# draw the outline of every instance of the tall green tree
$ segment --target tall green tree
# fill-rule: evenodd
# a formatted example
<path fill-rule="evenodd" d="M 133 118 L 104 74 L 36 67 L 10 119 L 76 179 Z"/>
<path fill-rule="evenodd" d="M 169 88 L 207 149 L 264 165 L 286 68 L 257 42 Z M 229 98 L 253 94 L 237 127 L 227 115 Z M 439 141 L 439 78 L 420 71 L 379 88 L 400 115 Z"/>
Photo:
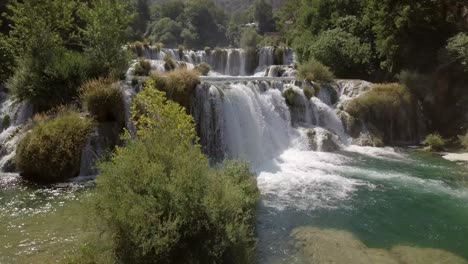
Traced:
<path fill-rule="evenodd" d="M 129 61 L 129 54 L 123 50 L 123 46 L 127 42 L 128 36 L 128 28 L 134 17 L 128 3 L 124 0 L 94 0 L 89 4 L 80 9 L 80 14 L 87 25 L 81 29 L 82 43 L 84 47 L 86 55 L 93 59 L 95 70 L 99 75 L 114 75 L 119 76 L 124 73 Z"/>
<path fill-rule="evenodd" d="M 258 23 L 258 25 L 260 33 L 264 33 L 269 31 L 273 31 L 274 29 L 273 12 L 272 5 L 265 0 L 256 0 L 253 7 L 254 9 L 254 15 L 255 19 Z"/>
<path fill-rule="evenodd" d="M 227 43 L 226 34 L 227 17 L 224 12 L 224 11 L 217 7 L 212 0 L 193 0 L 188 2 L 184 10 L 184 23 L 186 27 L 182 34 L 186 41 L 186 45 L 190 47 L 201 48 L 205 46 L 211 46 L 224 45 Z"/>
<path fill-rule="evenodd" d="M 365 13 L 364 20 L 372 26 L 372 30 L 376 38 L 375 42 L 378 52 L 382 59 L 382 68 L 394 74 L 399 72 L 402 68 L 417 69 L 426 73 L 431 70 L 437 65 L 437 52 L 444 47 L 447 39 L 456 33 L 457 26 L 452 19 L 448 3 L 448 1 L 443 1 L 423 0 L 410 2 L 403 0 L 366 0 L 364 3 Z"/>

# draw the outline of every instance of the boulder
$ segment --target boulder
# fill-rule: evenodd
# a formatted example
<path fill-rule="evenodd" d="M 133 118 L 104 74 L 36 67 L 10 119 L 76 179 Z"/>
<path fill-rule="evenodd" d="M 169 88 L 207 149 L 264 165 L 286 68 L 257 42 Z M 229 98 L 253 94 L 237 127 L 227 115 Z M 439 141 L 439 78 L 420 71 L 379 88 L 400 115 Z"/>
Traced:
<path fill-rule="evenodd" d="M 340 148 L 338 137 L 331 132 L 325 129 L 321 128 L 315 128 L 313 129 L 312 129 L 307 132 L 309 147 L 311 150 L 325 152 L 334 152 L 339 150 Z"/>

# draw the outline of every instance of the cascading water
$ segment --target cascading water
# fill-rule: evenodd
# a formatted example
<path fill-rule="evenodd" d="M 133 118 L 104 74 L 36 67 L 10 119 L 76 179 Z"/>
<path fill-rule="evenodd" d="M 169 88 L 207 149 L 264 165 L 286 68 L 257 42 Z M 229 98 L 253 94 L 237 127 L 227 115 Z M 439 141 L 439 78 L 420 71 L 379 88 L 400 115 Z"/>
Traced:
<path fill-rule="evenodd" d="M 157 49 L 153 47 L 144 47 L 140 55 L 144 58 L 151 61 L 152 69 L 157 71 L 164 72 L 164 59 L 168 57 L 177 62 L 179 66 L 183 65 L 191 68 L 202 63 L 206 63 L 210 65 L 212 69 L 211 75 L 240 76 L 245 76 L 249 75 L 248 70 L 251 65 L 246 65 L 252 61 L 257 62 L 254 68 L 256 73 L 262 76 L 278 77 L 295 76 L 294 69 L 285 65 L 289 65 L 295 63 L 295 54 L 290 48 L 282 48 L 283 60 L 283 65 L 277 67 L 272 71 L 265 72 L 270 66 L 274 65 L 274 55 L 275 47 L 265 47 L 259 48 L 256 54 L 257 60 L 247 60 L 247 55 L 244 49 L 220 49 L 197 51 L 189 50 L 167 49 Z M 133 71 L 133 67 L 127 72 L 131 75 Z M 279 71 L 282 76 L 277 76 Z"/>
<path fill-rule="evenodd" d="M 422 258 L 423 264 L 444 259 L 451 263 L 467 263 L 462 257 L 468 258 L 465 249 L 467 245 L 464 238 L 468 233 L 466 218 L 468 214 L 468 190 L 440 179 L 449 164 L 437 160 L 438 165 L 431 164 L 425 156 L 387 148 L 362 147 L 353 145 L 340 116 L 347 116 L 346 112 L 339 109 L 349 100 L 366 92 L 370 83 L 358 81 L 341 81 L 323 88 L 317 96 L 307 100 L 302 88 L 308 84 L 285 78 L 208 78 L 197 87 L 193 110 L 202 144 L 206 153 L 218 161 L 228 158 L 237 158 L 250 161 L 254 170 L 258 172 L 257 181 L 263 197 L 258 210 L 259 263 L 415 263 Z M 451 167 L 449 179 L 462 178 L 463 169 Z M 290 88 L 296 95 L 289 106 L 282 94 Z M 447 210 L 457 216 L 443 216 Z M 406 260 L 399 260 L 400 254 L 405 254 Z M 344 253 L 336 255 L 336 249 Z M 408 216 L 402 217 L 404 210 Z M 423 223 L 418 219 L 428 219 Z M 357 234 L 362 241 L 352 235 Z"/>
<path fill-rule="evenodd" d="M 0 171 L 4 171 L 11 172 L 15 170 L 12 162 L 15 157 L 16 149 L 20 139 L 24 136 L 24 131 L 21 131 L 23 126 L 25 125 L 29 118 L 31 118 L 33 113 L 32 106 L 26 102 L 18 102 L 7 97 L 8 94 L 0 93 L 0 167 Z"/>

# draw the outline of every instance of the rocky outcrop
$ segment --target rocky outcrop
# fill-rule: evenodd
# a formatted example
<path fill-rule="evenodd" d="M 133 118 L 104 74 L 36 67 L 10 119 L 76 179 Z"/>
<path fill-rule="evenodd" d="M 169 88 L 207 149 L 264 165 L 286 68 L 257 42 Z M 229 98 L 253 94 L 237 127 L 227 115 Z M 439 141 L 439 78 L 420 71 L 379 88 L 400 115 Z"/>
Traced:
<path fill-rule="evenodd" d="M 310 129 L 307 133 L 309 147 L 311 150 L 325 152 L 334 152 L 339 150 L 340 148 L 339 142 L 339 138 L 331 132 L 325 129 L 321 128 L 313 128 L 315 129 Z"/>

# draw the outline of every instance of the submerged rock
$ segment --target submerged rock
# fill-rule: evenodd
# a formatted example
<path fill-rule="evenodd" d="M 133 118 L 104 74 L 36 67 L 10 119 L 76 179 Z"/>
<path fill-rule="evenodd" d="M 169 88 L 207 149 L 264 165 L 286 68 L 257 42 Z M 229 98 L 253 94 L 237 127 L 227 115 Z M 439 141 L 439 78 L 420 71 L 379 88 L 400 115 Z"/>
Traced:
<path fill-rule="evenodd" d="M 420 248 L 398 245 L 389 250 L 384 249 L 370 248 L 357 238 L 351 232 L 333 229 L 323 229 L 312 227 L 301 227 L 293 230 L 291 235 L 295 240 L 295 248 L 303 259 L 303 263 L 309 263 L 320 264 L 324 263 L 345 264 L 380 263 L 381 264 L 425 264 L 429 263 L 452 264 L 467 264 L 468 262 L 462 258 L 450 252 L 441 249 L 425 248 Z"/>

